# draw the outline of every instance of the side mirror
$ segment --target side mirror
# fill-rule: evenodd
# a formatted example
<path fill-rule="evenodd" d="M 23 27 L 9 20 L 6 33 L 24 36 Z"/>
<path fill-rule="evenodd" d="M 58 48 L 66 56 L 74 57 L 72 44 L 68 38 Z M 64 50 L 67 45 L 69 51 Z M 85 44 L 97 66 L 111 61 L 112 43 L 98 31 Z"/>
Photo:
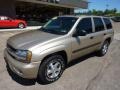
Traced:
<path fill-rule="evenodd" d="M 8 20 L 11 22 L 13 20 Z"/>
<path fill-rule="evenodd" d="M 88 35 L 86 34 L 88 33 L 84 30 L 77 30 L 73 35 L 73 37 L 84 36 Z"/>
<path fill-rule="evenodd" d="M 80 36 L 86 36 L 87 34 L 88 33 L 84 30 L 82 30 L 79 32 Z"/>
<path fill-rule="evenodd" d="M 12 21 L 14 19 L 8 18 L 9 21 Z"/>
<path fill-rule="evenodd" d="M 74 37 L 78 37 L 79 36 L 77 32 L 76 32 L 71 36 Z"/>

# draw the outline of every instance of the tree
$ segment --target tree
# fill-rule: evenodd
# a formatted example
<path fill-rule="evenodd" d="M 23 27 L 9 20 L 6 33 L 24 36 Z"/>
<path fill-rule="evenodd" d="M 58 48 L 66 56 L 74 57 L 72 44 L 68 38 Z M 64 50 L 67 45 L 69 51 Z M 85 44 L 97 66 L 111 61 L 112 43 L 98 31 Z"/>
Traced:
<path fill-rule="evenodd" d="M 114 14 L 117 13 L 117 9 L 115 7 L 113 10 Z"/>
<path fill-rule="evenodd" d="M 103 11 L 101 10 L 95 10 L 95 9 L 87 11 L 86 13 L 86 11 L 77 13 L 77 15 L 91 15 L 104 16 L 120 16 L 120 12 L 119 14 L 116 8 L 112 9 L 107 9 Z"/>

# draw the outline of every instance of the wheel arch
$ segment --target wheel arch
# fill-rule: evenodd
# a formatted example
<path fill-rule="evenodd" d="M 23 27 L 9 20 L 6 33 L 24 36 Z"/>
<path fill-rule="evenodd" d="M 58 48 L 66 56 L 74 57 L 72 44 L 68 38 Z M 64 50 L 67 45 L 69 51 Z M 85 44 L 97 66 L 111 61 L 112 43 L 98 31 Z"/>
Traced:
<path fill-rule="evenodd" d="M 18 28 L 19 26 L 19 24 L 23 24 L 25 29 L 26 26 L 24 22 L 18 22 L 17 25 Z"/>
<path fill-rule="evenodd" d="M 109 43 L 110 44 L 112 40 L 111 36 L 110 38 L 109 36 L 108 39 L 107 37 L 105 41 L 108 41 Z"/>
<path fill-rule="evenodd" d="M 58 51 L 50 54 L 44 57 L 41 62 L 40 67 L 41 65 L 45 60 L 51 56 L 56 55 L 61 55 L 64 59 L 66 67 L 68 63 L 68 58 L 67 54 L 65 50 L 60 50 L 62 51 Z"/>

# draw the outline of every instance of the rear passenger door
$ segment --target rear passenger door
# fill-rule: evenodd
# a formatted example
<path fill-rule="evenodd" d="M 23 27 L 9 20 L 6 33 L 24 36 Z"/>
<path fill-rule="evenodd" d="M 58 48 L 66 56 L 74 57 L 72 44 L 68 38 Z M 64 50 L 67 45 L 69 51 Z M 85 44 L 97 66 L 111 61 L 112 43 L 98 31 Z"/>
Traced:
<path fill-rule="evenodd" d="M 99 44 L 97 48 L 98 50 L 104 40 L 104 36 L 107 34 L 105 30 L 105 26 L 103 22 L 103 19 L 100 17 L 93 17 L 94 28 L 94 32 L 95 42 L 97 42 Z"/>
<path fill-rule="evenodd" d="M 105 24 L 106 29 L 105 27 L 107 33 L 107 37 L 109 34 L 109 36 L 114 34 L 113 28 L 112 27 L 111 20 L 108 18 L 103 18 L 103 20 Z"/>

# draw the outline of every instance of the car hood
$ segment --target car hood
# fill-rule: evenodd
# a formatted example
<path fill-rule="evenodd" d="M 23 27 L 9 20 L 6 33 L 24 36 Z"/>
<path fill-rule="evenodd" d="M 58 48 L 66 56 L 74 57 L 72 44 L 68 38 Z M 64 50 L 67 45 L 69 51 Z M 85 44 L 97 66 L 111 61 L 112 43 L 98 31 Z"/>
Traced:
<path fill-rule="evenodd" d="M 15 36 L 9 38 L 7 42 L 7 44 L 8 44 L 14 48 L 19 49 L 28 49 L 33 46 L 40 44 L 53 39 L 61 36 L 59 35 L 57 35 L 43 32 L 39 30 L 34 30 L 36 31 L 30 31 L 15 35 Z"/>

